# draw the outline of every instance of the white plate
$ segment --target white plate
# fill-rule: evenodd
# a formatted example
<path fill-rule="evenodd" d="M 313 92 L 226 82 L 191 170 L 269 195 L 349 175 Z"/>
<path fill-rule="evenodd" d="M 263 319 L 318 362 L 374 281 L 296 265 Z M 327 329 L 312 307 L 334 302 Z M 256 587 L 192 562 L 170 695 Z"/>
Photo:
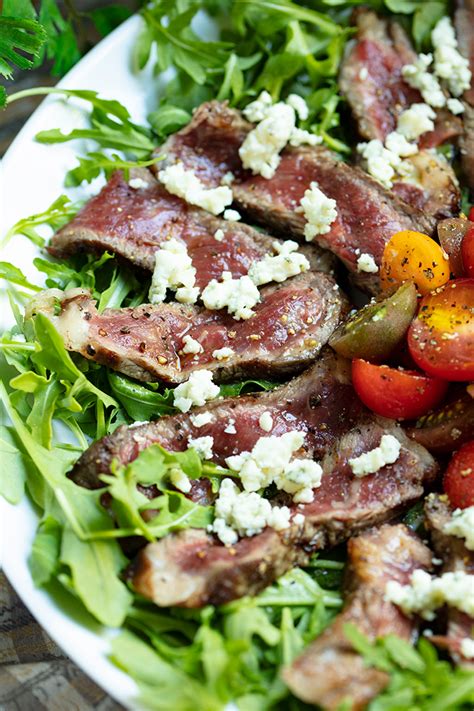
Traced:
<path fill-rule="evenodd" d="M 38 520 L 37 512 L 26 498 L 19 506 L 8 505 L 0 496 L 0 561 L 7 576 L 27 607 L 52 638 L 88 675 L 114 698 L 129 708 L 139 708 L 133 698 L 137 692 L 136 684 L 107 659 L 109 633 L 84 615 L 79 618 L 77 612 L 59 595 L 51 596 L 43 590 L 34 588 L 27 562 Z M 77 163 L 78 142 L 46 146 L 34 141 L 35 133 L 56 126 L 68 132 L 72 127 L 83 125 L 84 118 L 80 109 L 53 96 L 45 100 L 32 116 L 12 144 L 3 161 L 0 194 L 2 201 L 0 212 L 2 223 L 1 235 L 19 219 L 45 209 L 63 192 L 77 198 L 80 190 L 66 191 L 63 186 L 65 172 Z M 157 83 L 149 70 L 138 75 L 133 73 L 130 63 L 131 49 L 141 27 L 142 19 L 136 16 L 127 21 L 89 53 L 59 84 L 62 88 L 97 90 L 102 97 L 121 101 L 131 113 L 134 121 L 143 122 L 147 114 L 156 105 Z M 0 259 L 13 262 L 28 276 L 38 281 L 38 273 L 31 262 L 38 253 L 38 249 L 23 237 L 15 237 L 1 253 Z M 0 305 L 0 329 L 11 324 L 7 306 L 4 300 Z"/>

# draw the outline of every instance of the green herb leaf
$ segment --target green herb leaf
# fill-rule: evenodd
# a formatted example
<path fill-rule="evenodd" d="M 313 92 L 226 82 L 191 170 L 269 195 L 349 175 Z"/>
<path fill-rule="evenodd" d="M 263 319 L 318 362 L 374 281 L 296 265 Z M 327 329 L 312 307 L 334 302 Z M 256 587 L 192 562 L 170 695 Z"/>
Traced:
<path fill-rule="evenodd" d="M 27 462 L 24 456 L 18 448 L 14 434 L 7 427 L 0 425 L 0 459 L 2 463 L 0 470 L 0 493 L 9 503 L 16 504 L 20 502 L 24 492 L 24 487 L 27 475 Z"/>
<path fill-rule="evenodd" d="M 46 39 L 46 31 L 37 20 L 18 17 L 8 17 L 2 14 L 0 18 L 0 74 L 11 80 L 14 65 L 20 69 L 28 69 L 32 67 Z"/>
<path fill-rule="evenodd" d="M 48 584 L 58 570 L 61 540 L 62 528 L 56 519 L 47 516 L 40 524 L 33 542 L 30 556 L 28 561 L 31 574 L 35 585 L 39 587 Z"/>

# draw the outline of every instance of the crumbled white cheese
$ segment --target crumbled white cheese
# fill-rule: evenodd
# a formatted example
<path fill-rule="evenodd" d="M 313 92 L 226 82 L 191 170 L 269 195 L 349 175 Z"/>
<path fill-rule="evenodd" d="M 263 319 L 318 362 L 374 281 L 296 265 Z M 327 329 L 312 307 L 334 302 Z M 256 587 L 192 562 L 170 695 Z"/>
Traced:
<path fill-rule="evenodd" d="M 401 446 L 397 438 L 392 435 L 383 435 L 379 446 L 354 458 L 349 459 L 349 464 L 353 472 L 356 477 L 362 477 L 376 472 L 383 467 L 387 465 L 392 464 L 397 460 L 400 454 Z"/>
<path fill-rule="evenodd" d="M 194 438 L 190 437 L 188 440 L 188 447 L 194 449 L 197 453 L 201 459 L 212 459 L 213 455 L 213 447 L 214 441 L 212 436 L 204 436 L 202 437 Z"/>
<path fill-rule="evenodd" d="M 197 340 L 193 338 L 189 335 L 185 335 L 183 339 L 184 347 L 183 345 L 182 352 L 186 354 L 197 354 L 203 352 L 203 347 Z"/>
<path fill-rule="evenodd" d="M 215 358 L 220 361 L 222 360 L 226 360 L 233 356 L 235 352 L 232 348 L 228 347 L 224 347 L 219 349 L 214 350 L 212 354 L 213 358 Z"/>
<path fill-rule="evenodd" d="M 219 242 L 221 242 L 224 240 L 225 234 L 223 230 L 219 228 L 219 229 L 216 230 L 214 234 L 214 239 Z"/>
<path fill-rule="evenodd" d="M 258 123 L 264 119 L 268 110 L 273 104 L 271 95 L 266 91 L 262 91 L 258 98 L 249 104 L 243 109 L 243 113 L 247 120 L 254 123 Z"/>
<path fill-rule="evenodd" d="M 227 186 L 221 186 L 214 188 L 206 188 L 201 181 L 192 170 L 186 170 L 182 163 L 176 163 L 165 168 L 159 171 L 158 177 L 169 192 L 182 198 L 189 203 L 200 207 L 216 215 L 222 212 L 233 201 L 232 190 Z"/>
<path fill-rule="evenodd" d="M 194 303 L 199 295 L 199 289 L 194 286 L 195 282 L 196 269 L 192 266 L 192 261 L 188 254 L 186 245 L 176 239 L 172 238 L 163 243 L 160 248 L 155 254 L 155 265 L 149 293 L 150 304 L 156 304 L 164 301 L 168 289 L 175 291 L 176 300 L 182 303 Z"/>
<path fill-rule="evenodd" d="M 448 572 L 438 577 L 432 578 L 425 570 L 417 569 L 412 573 L 409 585 L 402 585 L 397 581 L 389 581 L 386 586 L 385 595 L 387 600 L 392 602 L 402 609 L 405 614 L 409 615 L 413 613 L 418 614 L 425 620 L 434 620 L 436 610 L 446 604 L 474 617 L 474 575 L 467 574 L 463 571 Z"/>
<path fill-rule="evenodd" d="M 449 88 L 450 93 L 455 97 L 461 96 L 470 86 L 472 76 L 469 67 L 469 60 L 460 54 L 452 22 L 450 18 L 446 16 L 439 20 L 432 33 L 432 40 L 434 48 L 434 58 L 435 72 L 438 77 L 445 80 Z"/>
<path fill-rule="evenodd" d="M 265 255 L 262 259 L 252 263 L 247 274 L 257 286 L 269 283 L 273 281 L 282 282 L 290 277 L 306 271 L 310 268 L 310 264 L 307 258 L 302 254 L 298 252 L 298 244 L 290 239 L 282 243 L 274 241 L 272 245 L 278 255 Z"/>
<path fill-rule="evenodd" d="M 378 273 L 378 268 L 372 255 L 365 253 L 361 253 L 357 260 L 357 271 L 361 272 L 372 273 Z"/>
<path fill-rule="evenodd" d="M 149 424 L 149 421 L 136 421 L 129 425 L 129 428 L 136 428 L 146 424 Z"/>
<path fill-rule="evenodd" d="M 241 216 L 239 212 L 233 209 L 226 209 L 223 214 L 223 218 L 228 221 L 233 222 L 239 221 L 241 218 Z"/>
<path fill-rule="evenodd" d="M 399 156 L 402 158 L 416 154 L 418 151 L 418 145 L 408 142 L 404 135 L 403 135 L 397 131 L 394 131 L 387 135 L 385 142 L 386 149 Z"/>
<path fill-rule="evenodd" d="M 436 114 L 431 106 L 425 103 L 412 104 L 407 110 L 402 112 L 398 118 L 397 125 L 397 132 L 401 134 L 409 140 L 417 140 L 421 135 L 434 129 L 434 121 Z"/>
<path fill-rule="evenodd" d="M 252 170 L 253 174 L 258 174 L 269 180 L 273 177 L 280 162 L 280 152 L 286 146 L 295 127 L 295 110 L 281 101 L 267 109 L 265 117 L 247 135 L 239 149 L 239 154 L 244 168 Z"/>
<path fill-rule="evenodd" d="M 292 147 L 297 147 L 301 145 L 309 145 L 313 146 L 318 145 L 322 143 L 322 137 L 316 134 L 310 132 L 304 129 L 294 128 L 290 136 L 289 143 Z"/>
<path fill-rule="evenodd" d="M 306 241 L 310 241 L 317 235 L 325 234 L 329 232 L 332 224 L 337 217 L 337 209 L 336 201 L 326 196 L 319 188 L 317 182 L 312 182 L 309 189 L 306 190 L 300 203 L 304 216 L 307 221 L 304 230 Z"/>
<path fill-rule="evenodd" d="M 284 475 L 276 481 L 278 488 L 283 490 L 288 493 L 293 495 L 293 501 L 296 503 L 309 503 L 313 501 L 314 495 L 313 489 L 321 486 L 322 468 L 318 463 L 309 459 L 295 459 L 285 468 Z"/>
<path fill-rule="evenodd" d="M 367 172 L 386 187 L 391 187 L 393 179 L 395 175 L 395 169 L 400 164 L 401 160 L 397 154 L 385 148 L 382 142 L 378 139 L 374 139 L 366 143 L 361 143 L 357 145 L 357 150 L 364 160 Z"/>
<path fill-rule="evenodd" d="M 443 531 L 446 534 L 465 539 L 465 545 L 468 550 L 474 550 L 474 506 L 463 509 L 457 509 L 454 511 L 450 521 L 444 526 Z"/>
<path fill-rule="evenodd" d="M 264 411 L 260 416 L 259 420 L 259 424 L 260 428 L 266 432 L 270 432 L 273 427 L 273 420 L 270 411 Z"/>
<path fill-rule="evenodd" d="M 305 520 L 305 516 L 303 514 L 299 513 L 293 517 L 292 522 L 293 523 L 297 525 L 301 525 L 304 524 Z"/>
<path fill-rule="evenodd" d="M 364 67 L 361 68 L 359 72 L 359 80 L 363 82 L 367 79 L 369 75 L 368 68 L 364 66 Z"/>
<path fill-rule="evenodd" d="M 461 641 L 460 650 L 462 655 L 467 659 L 474 659 L 474 639 L 465 638 Z"/>
<path fill-rule="evenodd" d="M 268 525 L 278 531 L 290 527 L 290 511 L 288 507 L 273 507 L 268 500 L 253 492 L 240 491 L 232 479 L 227 478 L 222 481 L 218 497 L 215 504 L 215 520 L 208 528 L 209 532 L 214 532 L 225 545 L 232 545 L 237 542 L 239 536 L 250 537 L 261 533 Z"/>
<path fill-rule="evenodd" d="M 464 104 L 459 99 L 455 98 L 451 98 L 447 100 L 447 107 L 452 114 L 457 115 L 462 114 L 465 110 Z"/>
<path fill-rule="evenodd" d="M 237 279 L 232 279 L 231 272 L 224 272 L 222 275 L 222 282 L 212 279 L 202 292 L 202 299 L 206 308 L 213 310 L 227 308 L 228 312 L 233 315 L 236 320 L 245 320 L 250 318 L 253 314 L 252 308 L 260 301 L 260 294 L 257 287 L 247 274 Z"/>
<path fill-rule="evenodd" d="M 438 108 L 445 106 L 446 102 L 446 98 L 437 77 L 427 70 L 431 66 L 433 59 L 432 54 L 420 54 L 412 64 L 408 64 L 402 67 L 402 75 L 407 83 L 412 87 L 419 90 L 425 102 L 431 106 Z"/>
<path fill-rule="evenodd" d="M 128 181 L 128 185 L 133 189 L 145 189 L 149 187 L 149 185 L 146 181 L 141 178 L 137 177 L 133 178 L 132 178 Z"/>
<path fill-rule="evenodd" d="M 209 400 L 216 398 L 219 394 L 220 388 L 212 382 L 212 371 L 204 370 L 198 370 L 192 373 L 187 381 L 177 386 L 174 391 L 174 406 L 183 412 L 188 412 L 192 406 L 202 406 Z"/>
<path fill-rule="evenodd" d="M 286 103 L 294 109 L 297 115 L 300 120 L 304 121 L 308 118 L 309 114 L 309 109 L 307 104 L 303 97 L 296 94 L 291 94 L 286 98 Z"/>
<path fill-rule="evenodd" d="M 230 469 L 239 473 L 242 484 L 245 491 L 257 491 L 273 483 L 280 489 L 292 494 L 294 502 L 303 503 L 308 503 L 313 500 L 313 489 L 319 487 L 321 482 L 322 470 L 319 464 L 310 459 L 292 459 L 294 453 L 301 448 L 305 437 L 304 433 L 294 430 L 278 436 L 261 437 L 254 446 L 251 452 L 246 452 L 226 458 L 226 462 Z"/>
<path fill-rule="evenodd" d="M 177 467 L 171 469 L 169 475 L 171 482 L 175 488 L 184 493 L 188 493 L 191 489 L 191 482 L 187 475 L 179 468 Z"/>
<path fill-rule="evenodd" d="M 193 426 L 199 428 L 203 426 L 212 422 L 214 418 L 210 412 L 202 412 L 204 413 L 199 413 L 190 416 L 190 420 Z"/>
<path fill-rule="evenodd" d="M 229 434 L 236 434 L 237 432 L 236 428 L 235 427 L 235 419 L 230 418 L 225 428 L 224 429 L 224 433 Z"/>

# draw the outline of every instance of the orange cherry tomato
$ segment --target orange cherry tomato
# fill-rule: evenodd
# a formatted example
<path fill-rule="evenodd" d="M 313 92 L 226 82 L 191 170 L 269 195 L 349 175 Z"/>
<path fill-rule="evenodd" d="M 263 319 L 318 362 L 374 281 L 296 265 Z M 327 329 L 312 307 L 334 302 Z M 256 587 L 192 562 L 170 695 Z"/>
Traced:
<path fill-rule="evenodd" d="M 474 278 L 461 278 L 449 282 L 439 289 L 421 299 L 418 315 L 413 321 L 408 332 L 408 344 L 411 356 L 417 365 L 431 375 L 452 381 L 466 381 L 474 379 Z"/>
<path fill-rule="evenodd" d="M 474 277 L 474 222 L 466 232 L 462 241 L 461 247 L 462 261 L 465 273 L 469 277 Z"/>
<path fill-rule="evenodd" d="M 474 505 L 474 439 L 460 448 L 453 456 L 444 475 L 443 486 L 444 490 L 448 497 L 452 506 L 456 508 L 466 508 Z"/>
<path fill-rule="evenodd" d="M 443 398 L 447 390 L 447 383 L 443 380 L 410 370 L 403 370 L 383 365 L 375 365 L 361 359 L 355 359 L 352 363 L 352 379 L 354 388 L 362 402 L 370 409 L 380 415 L 396 419 L 414 419 L 426 413 L 438 404 Z"/>
<path fill-rule="evenodd" d="M 393 235 L 384 248 L 380 273 L 382 288 L 391 289 L 406 281 L 410 281 L 415 284 L 419 293 L 425 294 L 447 282 L 450 276 L 450 270 L 449 259 L 441 247 L 430 237 L 422 233 L 411 231 L 402 231 Z"/>

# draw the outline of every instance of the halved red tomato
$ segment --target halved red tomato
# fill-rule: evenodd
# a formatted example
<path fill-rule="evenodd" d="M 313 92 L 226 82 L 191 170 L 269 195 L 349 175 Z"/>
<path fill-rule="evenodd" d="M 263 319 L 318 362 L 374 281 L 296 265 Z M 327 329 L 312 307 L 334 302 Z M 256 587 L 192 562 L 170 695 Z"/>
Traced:
<path fill-rule="evenodd" d="M 451 505 L 456 508 L 466 508 L 474 505 L 474 440 L 469 442 L 459 449 L 453 456 L 444 475 L 443 486 L 445 493 L 448 495 Z"/>
<path fill-rule="evenodd" d="M 410 352 L 417 365 L 431 375 L 452 381 L 474 380 L 474 278 L 454 279 L 421 299 L 419 313 L 410 326 L 408 333 L 408 343 Z"/>
<path fill-rule="evenodd" d="M 354 387 L 358 395 L 364 404 L 376 413 L 383 416 L 398 419 L 413 419 L 425 414 L 439 403 L 443 398 L 447 389 L 446 381 L 413 371 L 394 368 L 384 365 L 375 365 L 361 359 L 355 359 L 352 363 L 352 378 Z"/>
<path fill-rule="evenodd" d="M 468 218 L 469 220 L 474 222 L 474 207 L 473 205 L 470 209 Z"/>
<path fill-rule="evenodd" d="M 474 277 L 474 222 L 466 232 L 462 241 L 461 248 L 462 261 L 465 273 L 469 277 Z"/>

